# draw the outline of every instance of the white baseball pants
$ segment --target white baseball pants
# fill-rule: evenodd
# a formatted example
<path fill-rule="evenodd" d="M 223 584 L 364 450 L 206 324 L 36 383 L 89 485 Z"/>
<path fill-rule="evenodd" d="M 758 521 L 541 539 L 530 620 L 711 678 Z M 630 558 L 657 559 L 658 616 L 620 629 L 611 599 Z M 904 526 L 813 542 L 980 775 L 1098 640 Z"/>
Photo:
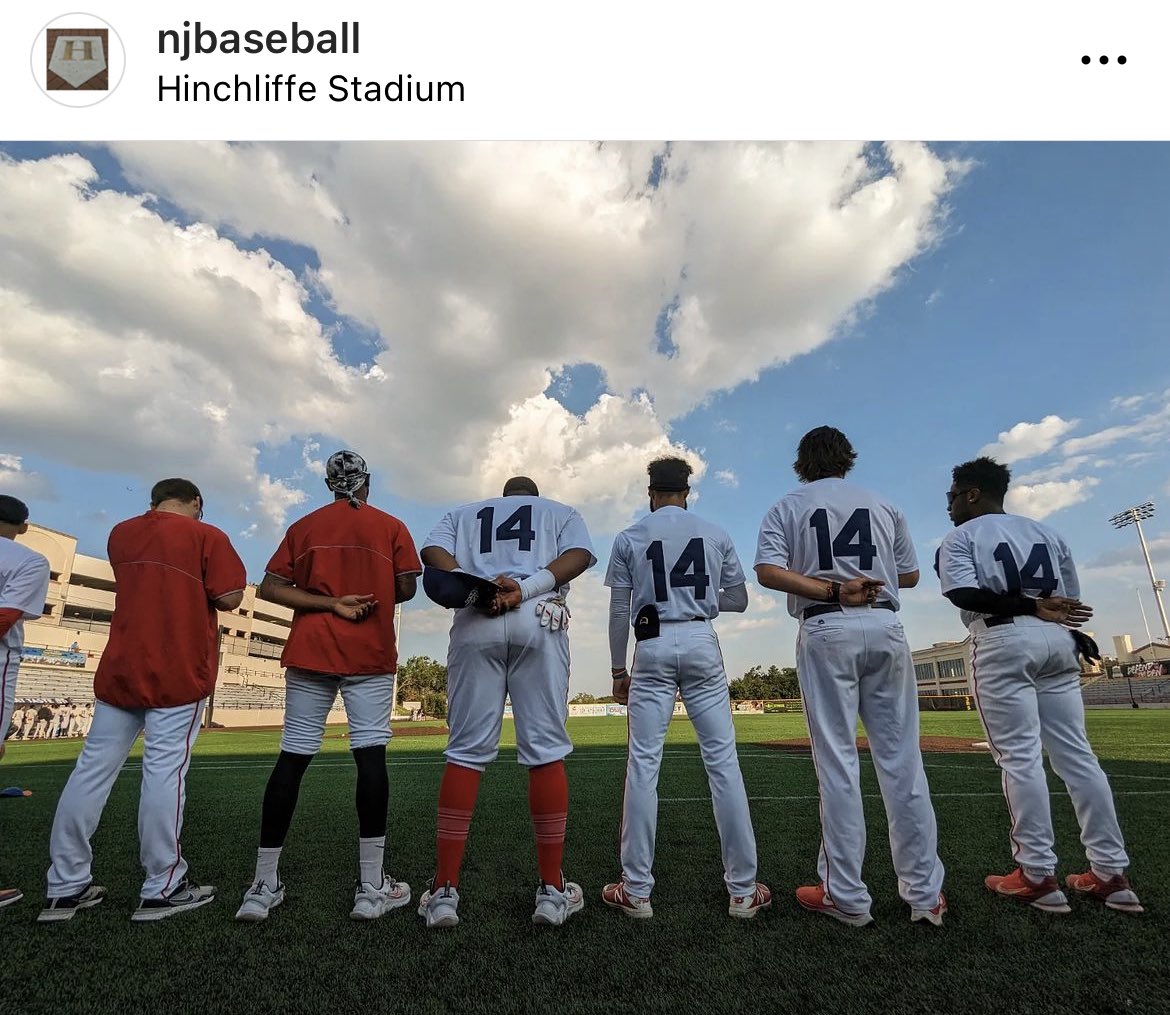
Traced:
<path fill-rule="evenodd" d="M 3 658 L 0 662 L 0 743 L 6 738 L 15 706 L 16 683 L 20 660 L 20 651 L 3 647 Z M 18 729 L 14 734 L 14 739 L 22 731 Z"/>
<path fill-rule="evenodd" d="M 281 741 L 281 750 L 302 755 L 314 755 L 320 750 L 327 718 L 339 692 L 344 703 L 349 731 L 349 747 L 350 751 L 368 747 L 386 745 L 391 738 L 390 720 L 392 707 L 393 674 L 354 677 L 313 673 L 289 667 L 286 671 L 286 696 L 284 724 Z"/>
<path fill-rule="evenodd" d="M 1091 865 L 1103 873 L 1122 873 L 1129 865 L 1109 783 L 1086 737 L 1079 665 L 1070 631 L 1034 617 L 1017 617 L 1010 623 L 987 627 L 982 620 L 972 623 L 971 665 L 974 694 L 993 755 L 1001 770 L 1001 779 L 1011 821 L 1011 838 L 1015 862 L 1031 874 L 1053 875 L 1057 864 L 1047 782 L 1041 750 L 1047 750 L 1052 768 L 1067 786 L 1081 831 L 1081 840 Z"/>
<path fill-rule="evenodd" d="M 725 883 L 731 896 L 749 896 L 754 892 L 757 869 L 757 851 L 745 787 L 737 757 L 727 680 L 717 638 L 709 621 L 662 623 L 660 637 L 637 642 L 631 676 L 628 710 L 629 744 L 620 842 L 623 879 L 630 895 L 648 899 L 654 884 L 652 867 L 655 849 L 658 801 L 657 787 L 665 737 L 673 714 L 676 692 L 680 692 L 700 745 L 721 844 Z"/>
<path fill-rule="evenodd" d="M 518 763 L 527 767 L 543 766 L 565 758 L 573 749 L 564 724 L 568 715 L 569 646 L 567 631 L 541 628 L 532 600 L 501 616 L 489 617 L 469 608 L 457 610 L 452 624 L 448 657 L 448 745 L 444 753 L 450 762 L 481 771 L 497 757 L 506 696 L 510 696 L 515 724 Z"/>
<path fill-rule="evenodd" d="M 125 710 L 100 701 L 96 705 L 92 728 L 58 802 L 50 838 L 51 865 L 47 877 L 49 898 L 73 896 L 92 882 L 92 840 L 111 790 L 139 732 L 145 732 L 138 824 L 141 863 L 147 874 L 140 893 L 143 899 L 164 897 L 180 883 L 188 870 L 180 846 L 186 790 L 186 777 L 203 710 L 204 701 L 170 708 Z"/>
<path fill-rule="evenodd" d="M 824 614 L 801 622 L 797 645 L 797 667 L 819 786 L 822 841 L 818 857 L 818 873 L 832 902 L 848 914 L 868 914 L 873 900 L 861 876 L 866 836 L 856 739 L 858 715 L 864 724 L 889 825 L 889 839 L 900 896 L 915 909 L 928 909 L 937 905 L 945 872 L 937 853 L 937 827 L 920 750 L 917 688 L 910 651 L 896 612 L 846 605 L 841 612 Z"/>

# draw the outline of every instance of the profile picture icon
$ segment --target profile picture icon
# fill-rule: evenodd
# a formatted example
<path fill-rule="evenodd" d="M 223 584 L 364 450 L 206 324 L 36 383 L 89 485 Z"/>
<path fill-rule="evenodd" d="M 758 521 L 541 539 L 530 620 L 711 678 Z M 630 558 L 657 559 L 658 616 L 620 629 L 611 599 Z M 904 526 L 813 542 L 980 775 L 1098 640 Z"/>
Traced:
<path fill-rule="evenodd" d="M 34 43 L 32 55 L 32 68 L 35 80 L 47 96 L 60 103 L 73 106 L 92 105 L 106 98 L 119 84 L 125 64 L 124 50 L 117 32 L 105 21 L 93 14 L 73 13 L 61 16 L 43 28 Z"/>
<path fill-rule="evenodd" d="M 109 49 L 109 29 L 77 28 L 50 29 L 46 34 L 46 88 L 51 91 L 84 90 L 109 92 L 109 65 L 106 55 Z"/>

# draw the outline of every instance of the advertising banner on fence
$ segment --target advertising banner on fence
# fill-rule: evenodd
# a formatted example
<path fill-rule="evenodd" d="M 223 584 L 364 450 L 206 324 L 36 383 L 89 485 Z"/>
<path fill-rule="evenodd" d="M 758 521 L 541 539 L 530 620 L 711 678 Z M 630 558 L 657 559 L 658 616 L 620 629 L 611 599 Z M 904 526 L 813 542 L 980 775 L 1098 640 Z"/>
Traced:
<path fill-rule="evenodd" d="M 21 663 L 43 664 L 76 667 L 85 667 L 86 653 L 66 650 L 25 646 L 21 651 Z"/>

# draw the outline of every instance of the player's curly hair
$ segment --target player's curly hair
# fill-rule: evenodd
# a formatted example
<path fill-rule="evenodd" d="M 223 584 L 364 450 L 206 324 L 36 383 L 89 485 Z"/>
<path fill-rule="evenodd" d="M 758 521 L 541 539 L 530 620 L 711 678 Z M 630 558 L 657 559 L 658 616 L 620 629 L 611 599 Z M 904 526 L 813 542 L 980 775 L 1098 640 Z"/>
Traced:
<path fill-rule="evenodd" d="M 984 494 L 999 501 L 1003 501 L 1009 486 L 1011 475 L 1009 468 L 989 457 L 983 456 L 953 467 L 952 476 L 956 486 L 968 489 L 978 489 Z"/>
<path fill-rule="evenodd" d="M 683 459 L 678 457 L 663 457 L 650 462 L 647 469 L 649 480 L 649 488 L 665 492 L 681 492 L 689 489 L 689 479 L 693 471 L 691 465 Z"/>
<path fill-rule="evenodd" d="M 793 464 L 794 471 L 801 481 L 807 483 L 826 478 L 845 476 L 852 468 L 858 455 L 843 432 L 833 427 L 821 426 L 810 431 L 803 436 L 798 446 L 796 459 Z"/>

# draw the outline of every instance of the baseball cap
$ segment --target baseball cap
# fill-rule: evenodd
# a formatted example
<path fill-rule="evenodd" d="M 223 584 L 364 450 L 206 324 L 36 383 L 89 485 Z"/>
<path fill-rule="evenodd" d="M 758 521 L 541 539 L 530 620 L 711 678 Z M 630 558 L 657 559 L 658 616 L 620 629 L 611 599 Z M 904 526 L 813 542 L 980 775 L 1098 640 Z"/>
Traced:
<path fill-rule="evenodd" d="M 438 605 L 451 609 L 474 607 L 486 612 L 492 606 L 495 596 L 500 590 L 492 581 L 461 571 L 446 571 L 431 567 L 424 567 L 423 586 L 425 594 Z"/>
<path fill-rule="evenodd" d="M 0 523 L 15 525 L 21 525 L 28 520 L 29 510 L 26 504 L 17 498 L 9 495 L 0 495 Z"/>

